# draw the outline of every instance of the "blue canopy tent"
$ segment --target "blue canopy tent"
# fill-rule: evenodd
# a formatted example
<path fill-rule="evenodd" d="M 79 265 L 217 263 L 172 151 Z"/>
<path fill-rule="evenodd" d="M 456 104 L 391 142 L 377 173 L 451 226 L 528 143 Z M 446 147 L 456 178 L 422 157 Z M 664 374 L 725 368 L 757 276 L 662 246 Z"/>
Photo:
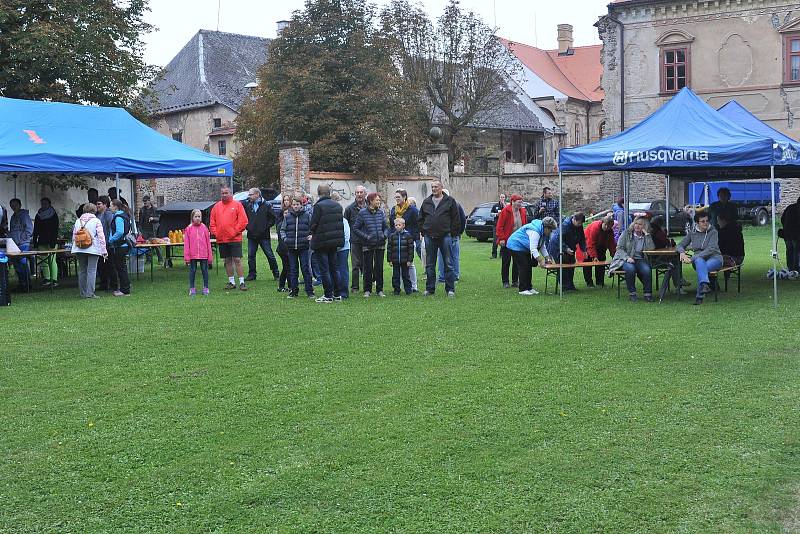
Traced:
<path fill-rule="evenodd" d="M 729 120 L 700 99 L 689 88 L 684 88 L 668 102 L 646 119 L 635 126 L 608 138 L 584 146 L 561 149 L 559 155 L 559 181 L 563 185 L 563 172 L 590 170 L 623 171 L 623 194 L 626 200 L 626 221 L 628 213 L 630 171 L 667 174 L 667 210 L 669 210 L 669 175 L 689 178 L 702 176 L 706 179 L 720 179 L 732 176 L 740 177 L 770 173 L 772 185 L 773 250 L 776 238 L 774 190 L 775 164 L 794 165 L 787 161 L 784 152 L 792 153 L 790 148 L 786 151 L 776 144 L 772 137 L 751 131 Z M 777 269 L 777 251 L 772 250 L 773 262 Z M 774 286 L 774 299 L 777 306 L 777 279 Z"/>
<path fill-rule="evenodd" d="M 122 108 L 88 106 L 73 104 L 0 98 L 0 172 L 111 175 L 116 177 L 116 186 L 119 190 L 119 177 L 147 177 L 208 176 L 233 178 L 233 166 L 230 160 L 206 153 L 173 140 L 144 125 Z"/>
<path fill-rule="evenodd" d="M 785 174 L 784 170 L 797 174 L 798 169 L 784 169 L 791 166 L 800 165 L 800 143 L 768 125 L 759 119 L 735 100 L 732 100 L 718 109 L 718 113 L 732 122 L 756 134 L 773 139 L 776 151 L 774 165 L 782 168 L 775 171 L 780 175 Z"/>

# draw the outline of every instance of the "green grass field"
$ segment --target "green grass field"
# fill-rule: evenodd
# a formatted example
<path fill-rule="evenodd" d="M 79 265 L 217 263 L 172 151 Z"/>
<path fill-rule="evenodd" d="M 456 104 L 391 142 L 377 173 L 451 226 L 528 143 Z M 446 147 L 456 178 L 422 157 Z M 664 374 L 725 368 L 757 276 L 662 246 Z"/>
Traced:
<path fill-rule="evenodd" d="M 499 260 L 489 260 L 489 245 L 463 240 L 461 281 L 454 301 L 445 297 L 353 298 L 342 304 L 322 305 L 303 299 L 288 301 L 271 280 L 256 281 L 247 293 L 221 291 L 225 278 L 212 271 L 212 296 L 188 299 L 183 266 L 135 281 L 132 298 L 82 301 L 70 286 L 15 297 L 12 307 L 0 309 L 3 337 L 0 348 L 0 530 L 4 532 L 544 532 L 791 532 L 800 529 L 800 374 L 798 319 L 799 282 L 782 282 L 780 309 L 772 309 L 768 232 L 747 229 L 748 255 L 741 294 L 728 293 L 697 308 L 690 297 L 653 304 L 617 301 L 616 289 L 582 290 L 560 302 L 557 296 L 522 297 L 499 286 Z M 543 289 L 543 274 L 537 271 L 533 286 Z"/>

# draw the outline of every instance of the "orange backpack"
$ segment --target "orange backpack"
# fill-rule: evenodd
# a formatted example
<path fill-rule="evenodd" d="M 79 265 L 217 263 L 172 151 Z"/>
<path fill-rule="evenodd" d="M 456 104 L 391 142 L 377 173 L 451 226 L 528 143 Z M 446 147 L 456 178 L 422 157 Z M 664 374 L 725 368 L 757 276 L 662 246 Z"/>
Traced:
<path fill-rule="evenodd" d="M 77 247 L 81 249 L 86 249 L 92 246 L 93 241 L 92 237 L 89 233 L 85 228 L 85 223 L 76 232 L 74 237 L 74 241 Z"/>

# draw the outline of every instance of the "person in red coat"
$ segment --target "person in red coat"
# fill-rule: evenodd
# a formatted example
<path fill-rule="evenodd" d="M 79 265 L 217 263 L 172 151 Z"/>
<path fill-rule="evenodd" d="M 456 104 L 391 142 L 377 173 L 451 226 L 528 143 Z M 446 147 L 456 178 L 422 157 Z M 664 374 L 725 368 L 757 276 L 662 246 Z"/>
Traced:
<path fill-rule="evenodd" d="M 239 289 L 243 291 L 247 290 L 244 279 L 241 261 L 242 255 L 242 235 L 248 224 L 248 219 L 245 209 L 241 203 L 233 200 L 232 192 L 228 186 L 222 186 L 221 191 L 221 200 L 213 206 L 210 217 L 210 232 L 215 236 L 220 256 L 223 260 L 228 277 L 228 283 L 225 287 L 226 291 L 237 288 L 234 273 L 238 275 Z"/>
<path fill-rule="evenodd" d="M 594 260 L 605 261 L 607 257 L 607 251 L 613 257 L 616 251 L 616 243 L 613 232 L 614 222 L 613 215 L 610 214 L 600 220 L 594 221 L 587 226 L 585 230 L 585 235 L 587 247 L 587 254 L 582 261 L 590 261 Z M 604 266 L 583 267 L 584 277 L 587 287 L 604 286 Z M 594 269 L 595 281 L 592 278 L 592 272 Z"/>
<path fill-rule="evenodd" d="M 507 241 L 513 232 L 527 223 L 527 214 L 523 205 L 523 197 L 518 194 L 511 195 L 510 202 L 499 213 L 495 227 L 495 232 L 498 245 L 501 247 L 501 276 L 503 287 L 506 288 L 512 287 L 509 283 L 509 267 L 511 267 L 512 275 L 512 285 L 517 288 L 518 282 L 518 272 L 516 262 L 513 258 L 512 252 L 505 246 Z"/>

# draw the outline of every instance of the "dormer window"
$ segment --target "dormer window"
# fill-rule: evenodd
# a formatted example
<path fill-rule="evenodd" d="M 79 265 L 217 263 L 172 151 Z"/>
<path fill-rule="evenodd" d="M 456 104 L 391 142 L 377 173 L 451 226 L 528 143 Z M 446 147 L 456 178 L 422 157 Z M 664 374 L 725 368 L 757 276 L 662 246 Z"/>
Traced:
<path fill-rule="evenodd" d="M 221 118 L 213 118 L 213 127 L 215 128 L 219 128 L 223 125 L 222 124 Z"/>

